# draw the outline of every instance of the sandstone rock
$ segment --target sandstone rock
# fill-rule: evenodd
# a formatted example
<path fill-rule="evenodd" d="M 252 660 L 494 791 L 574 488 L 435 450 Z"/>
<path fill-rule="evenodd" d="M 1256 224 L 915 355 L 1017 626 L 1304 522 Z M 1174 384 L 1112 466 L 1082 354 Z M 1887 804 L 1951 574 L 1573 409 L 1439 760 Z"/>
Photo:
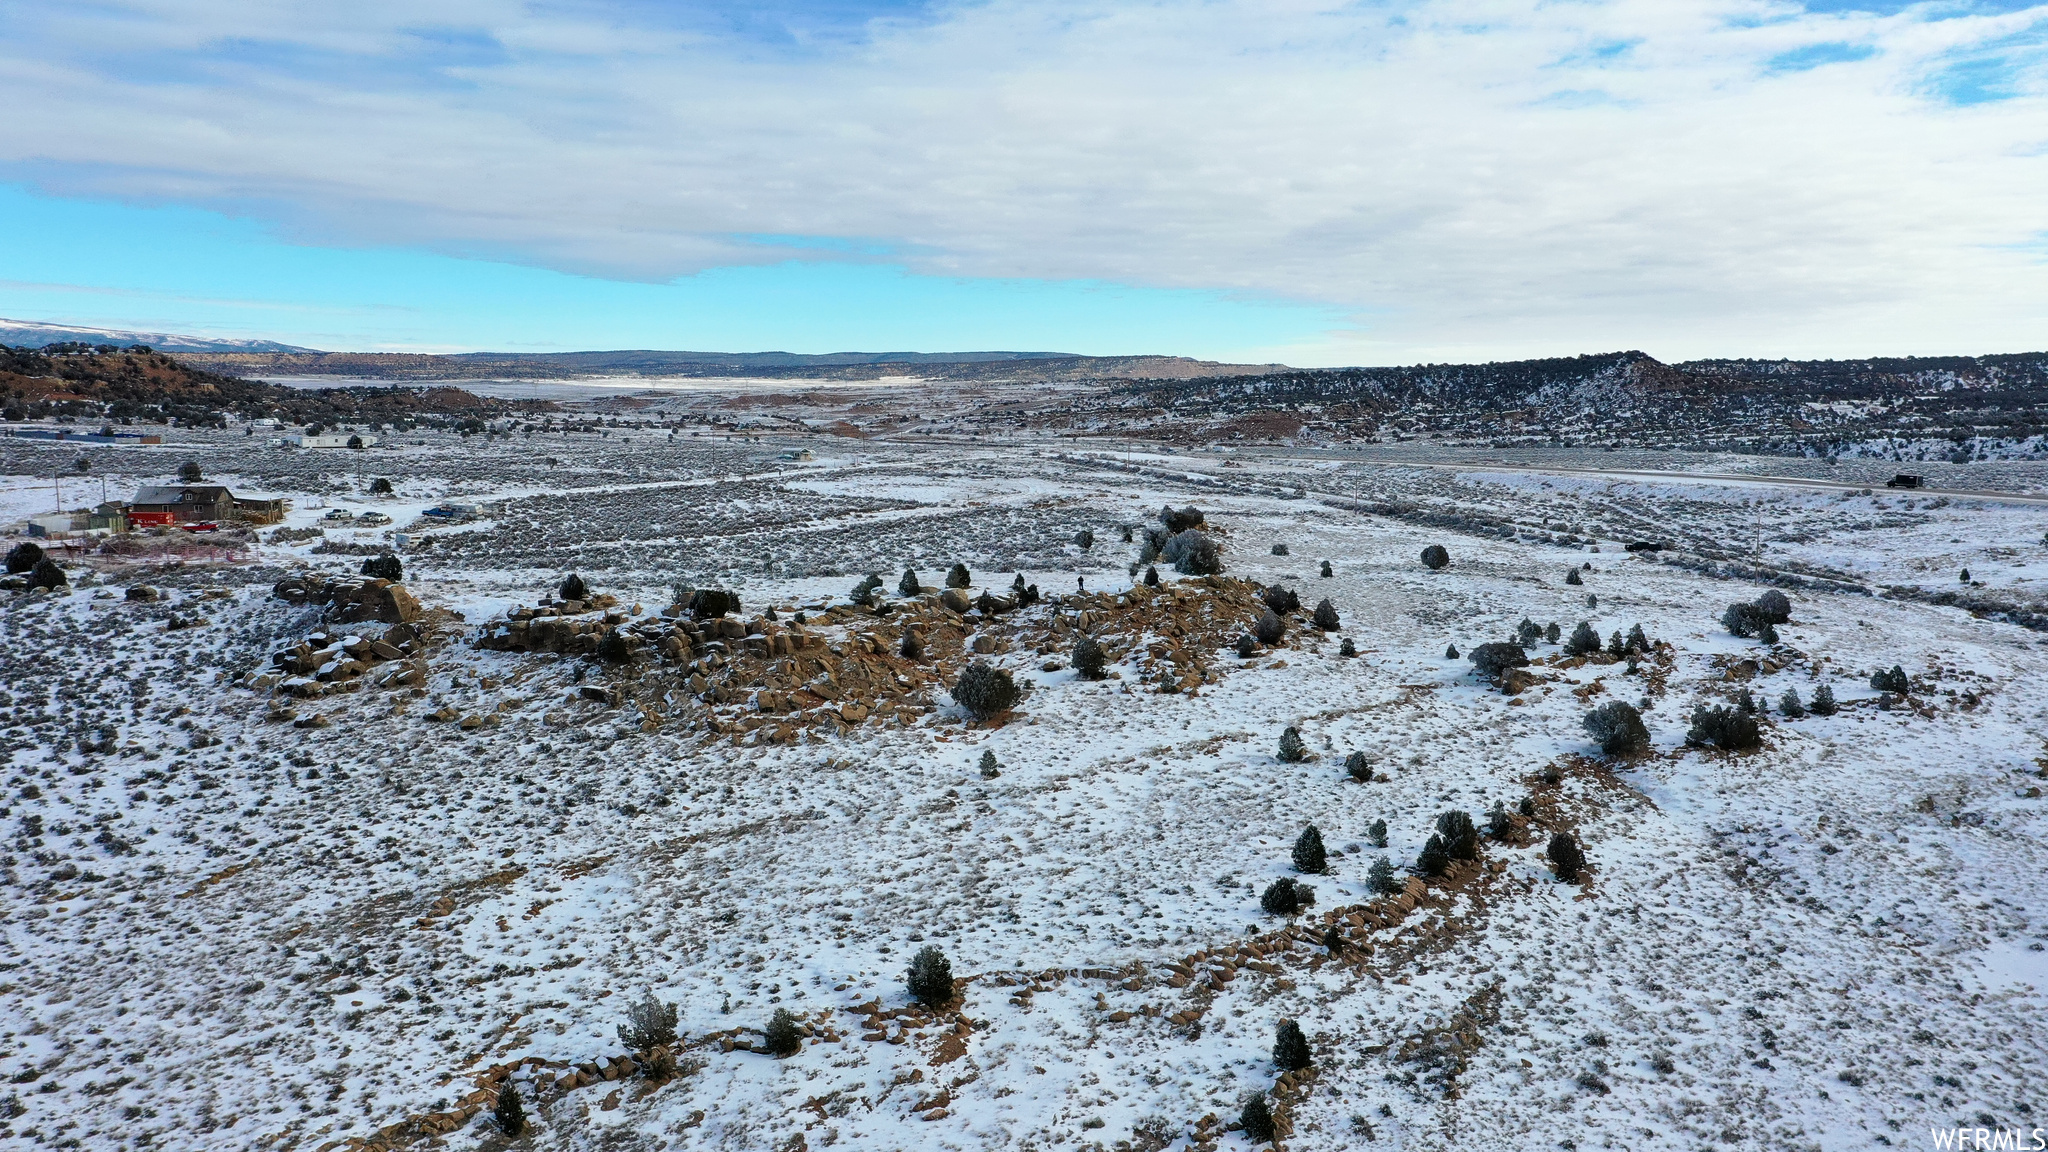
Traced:
<path fill-rule="evenodd" d="M 940 595 L 940 602 L 943 607 L 955 613 L 964 614 L 972 607 L 972 602 L 965 592 L 956 588 L 948 588 Z"/>
<path fill-rule="evenodd" d="M 461 717 L 461 713 L 451 706 L 445 705 L 430 714 L 428 718 L 434 721 L 444 723 L 456 721 Z"/>

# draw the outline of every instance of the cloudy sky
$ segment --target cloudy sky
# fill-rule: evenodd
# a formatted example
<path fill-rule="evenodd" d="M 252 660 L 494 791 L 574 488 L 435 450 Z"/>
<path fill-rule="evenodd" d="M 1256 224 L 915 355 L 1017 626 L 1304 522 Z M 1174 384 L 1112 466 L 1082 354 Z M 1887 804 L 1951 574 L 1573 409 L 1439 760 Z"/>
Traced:
<path fill-rule="evenodd" d="M 324 348 L 1048 349 L 1325 364 L 1474 360 L 1640 348 L 1664 359 L 2048 350 L 2048 4 L 2003 0 L 1447 0 L 1089 3 L 599 0 L 0 0 L 0 316 L 273 338 Z"/>

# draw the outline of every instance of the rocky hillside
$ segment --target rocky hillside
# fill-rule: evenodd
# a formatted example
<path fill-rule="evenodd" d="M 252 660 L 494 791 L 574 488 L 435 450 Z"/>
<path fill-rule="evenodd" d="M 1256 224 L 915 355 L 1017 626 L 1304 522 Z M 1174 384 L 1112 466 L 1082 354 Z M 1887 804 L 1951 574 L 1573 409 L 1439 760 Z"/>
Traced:
<path fill-rule="evenodd" d="M 291 425 L 396 424 L 484 418 L 553 408 L 547 403 L 490 400 L 456 388 L 357 387 L 315 390 L 295 389 L 216 372 L 147 348 L 80 347 L 78 351 L 0 346 L 0 413 L 6 420 L 65 419 L 178 424 L 185 426 L 224 426 L 228 417 L 275 418 Z"/>

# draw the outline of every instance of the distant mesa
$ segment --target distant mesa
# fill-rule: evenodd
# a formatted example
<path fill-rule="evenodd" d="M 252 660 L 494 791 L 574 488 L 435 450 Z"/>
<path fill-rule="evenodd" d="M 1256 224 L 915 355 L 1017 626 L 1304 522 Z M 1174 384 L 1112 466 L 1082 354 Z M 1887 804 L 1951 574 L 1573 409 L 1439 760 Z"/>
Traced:
<path fill-rule="evenodd" d="M 266 340 L 246 339 L 224 339 L 174 334 L 131 331 L 51 324 L 0 318 L 0 345 L 35 348 L 68 343 L 115 346 L 125 348 L 139 345 L 166 352 L 312 353 L 316 350 Z"/>

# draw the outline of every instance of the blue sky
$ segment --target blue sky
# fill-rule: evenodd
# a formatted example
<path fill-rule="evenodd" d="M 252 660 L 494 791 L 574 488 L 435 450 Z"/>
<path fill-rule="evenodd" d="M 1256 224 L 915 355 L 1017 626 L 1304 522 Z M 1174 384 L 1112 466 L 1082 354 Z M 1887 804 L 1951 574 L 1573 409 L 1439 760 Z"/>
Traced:
<path fill-rule="evenodd" d="M 2048 348 L 2048 5 L 2004 0 L 1691 0 L 1274 2 L 674 3 L 663 0 L 101 0 L 88 6 L 0 0 L 0 135 L 0 315 L 65 323 L 264 337 L 327 348 L 1045 349 L 1317 364 L 1476 360 L 1637 347 L 1665 357 L 1963 352 Z"/>

